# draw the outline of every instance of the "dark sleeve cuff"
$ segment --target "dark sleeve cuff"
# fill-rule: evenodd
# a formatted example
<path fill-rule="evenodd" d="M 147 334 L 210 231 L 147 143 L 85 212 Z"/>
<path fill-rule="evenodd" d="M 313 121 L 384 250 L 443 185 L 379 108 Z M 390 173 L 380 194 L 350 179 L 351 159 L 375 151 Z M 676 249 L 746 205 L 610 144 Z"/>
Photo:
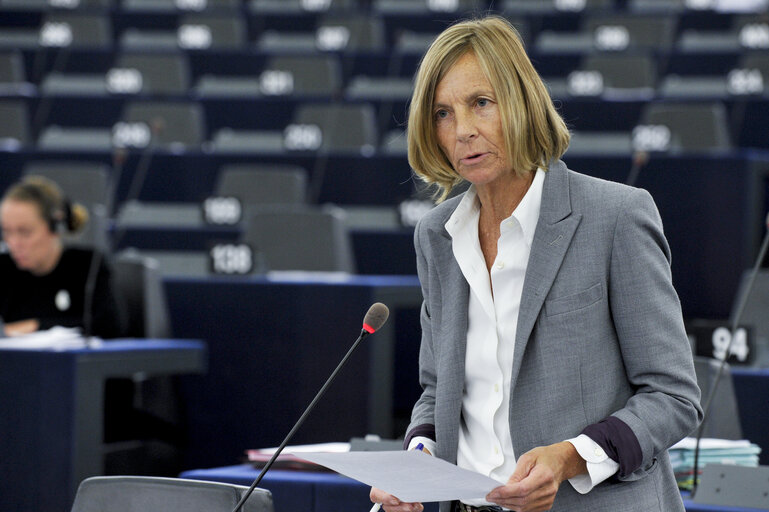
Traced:
<path fill-rule="evenodd" d="M 643 459 L 641 447 L 636 436 L 627 424 L 614 416 L 609 417 L 597 423 L 587 426 L 581 433 L 587 435 L 605 451 L 609 458 L 619 463 L 619 476 L 623 477 L 628 475 L 640 467 Z"/>
<path fill-rule="evenodd" d="M 430 424 L 420 424 L 407 433 L 404 440 L 403 446 L 404 450 L 408 448 L 411 440 L 415 437 L 426 437 L 434 441 L 436 438 L 435 433 L 435 429 L 434 425 Z"/>

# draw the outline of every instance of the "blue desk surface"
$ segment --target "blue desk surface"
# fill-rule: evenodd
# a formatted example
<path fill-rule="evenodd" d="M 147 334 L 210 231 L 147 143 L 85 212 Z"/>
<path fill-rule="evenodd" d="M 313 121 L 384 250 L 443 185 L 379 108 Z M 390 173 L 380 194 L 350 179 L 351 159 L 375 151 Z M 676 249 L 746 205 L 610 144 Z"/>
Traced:
<path fill-rule="evenodd" d="M 204 349 L 206 345 L 203 341 L 193 340 L 151 339 L 115 339 L 101 342 L 97 345 L 88 347 L 59 349 L 43 349 L 35 350 L 0 347 L 0 353 L 35 353 L 38 358 L 47 354 L 63 356 L 71 355 L 116 353 L 155 352 L 167 350 L 197 350 Z"/>
<path fill-rule="evenodd" d="M 317 512 L 337 512 L 343 505 L 346 510 L 365 511 L 372 505 L 368 497 L 369 487 L 362 483 L 334 473 L 275 470 L 267 472 L 259 487 L 272 491 L 273 496 L 275 512 L 292 512 L 296 511 Z M 208 469 L 190 470 L 181 474 L 181 478 L 232 483 L 240 485 L 250 486 L 260 472 L 247 464 L 239 465 Z M 684 504 L 687 512 L 749 512 L 757 509 L 695 504 L 684 495 Z M 429 512 L 437 511 L 437 504 L 426 504 L 425 510 Z"/>
<path fill-rule="evenodd" d="M 122 340 L 105 342 L 96 348 L 84 348 L 57 350 L 0 350 L 0 440 L 0 511 L 69 511 L 78 484 L 85 477 L 103 474 L 104 453 L 103 436 L 103 409 L 105 380 L 116 377 L 128 377 L 139 372 L 148 375 L 177 375 L 204 372 L 206 367 L 206 344 L 200 341 L 182 340 Z"/>

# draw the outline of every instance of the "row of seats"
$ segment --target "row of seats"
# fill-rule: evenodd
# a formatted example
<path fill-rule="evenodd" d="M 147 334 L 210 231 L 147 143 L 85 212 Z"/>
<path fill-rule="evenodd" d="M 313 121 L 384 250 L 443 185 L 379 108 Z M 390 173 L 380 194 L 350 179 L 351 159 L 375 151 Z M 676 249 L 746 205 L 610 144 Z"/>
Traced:
<path fill-rule="evenodd" d="M 358 74 L 345 80 L 343 71 L 344 63 L 337 55 L 285 55 L 268 57 L 261 63 L 255 63 L 249 72 L 236 75 L 206 72 L 192 73 L 189 56 L 179 52 L 152 54 L 137 52 L 122 53 L 109 60 L 104 60 L 102 69 L 83 71 L 50 70 L 37 83 L 33 83 L 21 51 L 0 52 L 0 96 L 89 97 L 173 96 L 197 99 L 252 99 L 262 97 L 337 98 L 352 100 L 383 100 L 406 101 L 411 95 L 412 77 L 399 75 L 379 76 Z M 729 70 L 716 70 L 706 75 L 660 71 L 660 61 L 648 53 L 630 54 L 600 54 L 581 57 L 575 67 L 561 66 L 560 75 L 544 77 L 554 97 L 561 98 L 608 95 L 627 99 L 638 98 L 722 98 L 769 95 L 769 51 L 742 54 Z"/>
<path fill-rule="evenodd" d="M 109 219 L 114 196 L 113 170 L 104 164 L 69 161 L 35 161 L 25 165 L 22 175 L 44 176 L 56 182 L 67 196 L 89 209 L 91 219 L 85 232 L 65 237 L 67 244 L 96 246 L 108 252 L 121 245 L 121 239 L 127 230 L 152 228 L 199 229 L 206 225 L 225 226 L 238 225 L 242 232 L 238 245 L 227 244 L 208 253 L 200 251 L 128 251 L 133 255 L 153 258 L 158 263 L 160 272 L 167 275 L 250 274 L 272 271 L 293 270 L 355 272 L 355 264 L 344 210 L 330 205 L 315 208 L 307 203 L 307 173 L 303 168 L 275 165 L 226 165 L 221 168 L 211 198 L 202 205 L 194 203 L 150 203 L 131 200 L 122 203 L 114 216 L 114 225 L 110 236 Z M 313 247 L 313 251 L 302 250 L 308 246 Z"/>
<path fill-rule="evenodd" d="M 755 11 L 767 8 L 767 0 L 503 0 L 499 1 L 491 0 L 0 0 L 0 10 L 63 10 L 120 9 L 130 12 L 170 12 L 187 11 L 234 10 L 244 7 L 255 13 L 293 15 L 300 13 L 313 13 L 333 11 L 349 11 L 370 10 L 377 13 L 394 14 L 439 14 L 500 8 L 504 11 L 523 13 L 542 13 L 559 12 L 570 13 L 623 7 L 633 12 L 674 12 L 718 10 L 748 10 Z"/>
<path fill-rule="evenodd" d="M 344 154 L 365 156 L 386 155 L 405 156 L 406 144 L 403 126 L 392 128 L 388 119 L 383 133 L 377 117 L 383 112 L 392 113 L 392 104 L 377 105 L 369 102 L 341 103 L 274 103 L 272 107 L 286 110 L 278 120 L 258 119 L 263 103 L 223 106 L 213 103 L 207 110 L 198 102 L 169 102 L 133 101 L 115 109 L 116 116 L 103 113 L 95 125 L 63 125 L 47 123 L 34 127 L 40 132 L 36 138 L 32 125 L 34 117 L 39 123 L 40 110 L 32 111 L 23 100 L 0 100 L 0 142 L 6 151 L 26 150 L 111 153 L 117 148 L 168 151 L 173 153 L 198 152 L 218 154 L 271 155 L 301 155 Z M 600 102 L 584 100 L 562 105 L 564 116 L 574 129 L 575 137 L 570 152 L 628 155 L 637 150 L 675 153 L 725 151 L 743 145 L 766 143 L 747 122 L 759 125 L 769 109 L 769 100 L 751 102 L 752 112 L 746 112 L 745 103 L 735 103 L 730 110 L 722 102 Z M 258 116 L 236 126 L 215 124 L 234 122 L 220 111 L 214 123 L 207 123 L 207 113 L 219 107 L 227 113 L 241 107 L 246 113 Z M 607 134 L 614 134 L 622 138 L 622 143 L 609 148 Z M 592 117 L 593 123 L 580 130 L 580 116 Z M 613 115 L 611 122 L 598 123 L 604 127 L 596 130 L 593 125 L 600 119 Z M 69 111 L 65 109 L 56 116 L 66 122 Z"/>
<path fill-rule="evenodd" d="M 456 14 L 439 19 L 425 18 L 384 17 L 376 13 L 357 12 L 350 14 L 329 13 L 304 19 L 266 17 L 259 13 L 244 17 L 242 13 L 186 13 L 163 16 L 121 16 L 109 13 L 85 13 L 52 11 L 39 14 L 5 16 L 6 21 L 0 25 L 0 48 L 74 48 L 140 50 L 242 51 L 311 53 L 318 51 L 345 52 L 384 52 L 392 48 L 401 53 L 422 53 L 426 45 Z M 640 49 L 677 50 L 689 53 L 758 50 L 769 48 L 769 24 L 764 13 L 736 14 L 711 14 L 690 20 L 673 13 L 634 14 L 623 11 L 592 11 L 558 22 L 544 15 L 526 16 L 514 10 L 502 11 L 516 25 L 533 52 L 544 54 L 635 51 Z"/>
<path fill-rule="evenodd" d="M 245 7 L 254 12 L 269 14 L 285 14 L 367 10 L 385 13 L 448 13 L 472 10 L 483 10 L 501 6 L 502 10 L 529 13 L 562 12 L 568 13 L 624 7 L 632 11 L 666 11 L 673 12 L 730 9 L 759 10 L 767 6 L 766 0 L 560 0 L 341 0 L 0 0 L 0 10 L 47 10 L 54 9 L 69 10 L 118 8 L 127 11 L 158 11 L 162 12 L 227 10 Z"/>

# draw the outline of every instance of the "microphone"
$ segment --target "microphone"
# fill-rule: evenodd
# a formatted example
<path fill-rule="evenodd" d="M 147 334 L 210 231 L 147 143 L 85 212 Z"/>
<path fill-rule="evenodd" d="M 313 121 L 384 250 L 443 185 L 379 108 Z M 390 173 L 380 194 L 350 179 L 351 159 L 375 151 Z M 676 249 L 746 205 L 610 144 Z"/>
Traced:
<path fill-rule="evenodd" d="M 637 151 L 633 153 L 632 161 L 632 165 L 627 179 L 625 184 L 630 186 L 634 186 L 637 180 L 641 170 L 645 167 L 649 160 L 649 153 L 645 151 Z"/>
<path fill-rule="evenodd" d="M 162 119 L 158 117 L 153 119 L 150 123 L 150 139 L 148 144 L 140 150 L 139 159 L 129 185 L 129 189 L 125 199 L 126 203 L 138 198 L 147 176 L 154 152 L 156 140 L 165 127 Z M 106 255 L 96 247 L 90 263 L 84 289 L 83 336 L 88 346 L 92 346 L 93 320 L 93 303 L 99 270 Z M 109 189 L 111 197 L 107 206 L 109 215 L 114 212 L 108 210 L 116 208 L 118 191 L 128 156 L 128 149 L 121 147 L 115 147 L 112 155 L 113 169 Z M 113 234 L 111 246 L 113 251 L 118 249 L 126 230 L 123 226 L 116 224 L 116 229 Z M 110 248 L 106 246 L 105 251 Z"/>
<path fill-rule="evenodd" d="M 300 417 L 250 487 L 244 494 L 233 510 L 232 512 L 239 512 L 245 503 L 261 481 L 263 477 L 273 464 L 282 451 L 330 385 L 346 362 L 362 340 L 382 327 L 388 318 L 389 314 L 389 310 L 386 305 L 378 302 L 370 307 L 364 318 L 362 330 L 360 334 L 356 340 Z"/>
<path fill-rule="evenodd" d="M 691 496 L 693 499 L 697 491 L 698 481 L 698 467 L 700 446 L 700 442 L 704 432 L 704 427 L 706 422 L 709 417 L 709 411 L 713 401 L 717 388 L 719 382 L 728 359 L 730 355 L 736 332 L 749 296 L 753 288 L 756 277 L 760 269 L 762 263 L 766 255 L 769 244 L 769 213 L 765 221 L 765 227 L 767 227 L 767 231 L 765 235 L 758 255 L 746 286 L 742 295 L 739 300 L 730 330 L 731 334 L 731 338 L 727 346 L 722 360 L 709 391 L 708 395 L 703 408 L 703 419 L 698 429 L 695 446 L 693 468 L 693 482 L 692 487 Z"/>

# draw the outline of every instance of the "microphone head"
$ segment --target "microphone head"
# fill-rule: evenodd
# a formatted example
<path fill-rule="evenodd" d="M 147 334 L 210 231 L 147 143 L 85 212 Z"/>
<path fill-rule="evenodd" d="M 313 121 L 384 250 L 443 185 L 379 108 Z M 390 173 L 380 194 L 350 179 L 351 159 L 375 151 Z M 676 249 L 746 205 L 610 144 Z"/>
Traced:
<path fill-rule="evenodd" d="M 377 302 L 370 307 L 363 320 L 363 329 L 369 333 L 373 333 L 381 328 L 387 320 L 389 315 L 389 310 L 387 306 L 382 303 Z"/>

